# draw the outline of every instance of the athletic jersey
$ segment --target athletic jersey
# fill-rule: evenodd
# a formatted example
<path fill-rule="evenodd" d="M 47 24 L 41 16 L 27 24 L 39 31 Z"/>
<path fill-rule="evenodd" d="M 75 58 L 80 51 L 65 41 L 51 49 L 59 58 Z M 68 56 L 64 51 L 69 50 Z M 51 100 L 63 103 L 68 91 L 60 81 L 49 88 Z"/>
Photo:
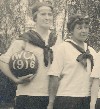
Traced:
<path fill-rule="evenodd" d="M 23 47 L 24 47 L 26 51 L 28 51 L 33 52 L 36 56 L 38 60 L 38 70 L 36 75 L 31 82 L 30 82 L 26 84 L 18 84 L 16 94 L 17 96 L 22 95 L 37 96 L 48 96 L 48 76 L 47 74 L 49 66 L 47 67 L 45 67 L 44 60 L 44 58 L 43 49 L 37 46 L 35 46 L 27 42 L 25 42 L 22 40 L 17 40 L 13 42 L 8 50 L 5 54 L 1 56 L 0 60 L 1 60 L 6 63 L 9 63 L 9 60 L 13 53 L 14 54 L 16 52 L 21 51 Z"/>
<path fill-rule="evenodd" d="M 90 88 L 91 84 L 90 79 L 91 67 L 91 63 L 89 59 L 87 59 L 87 67 L 85 67 L 76 60 L 77 58 L 81 53 L 74 47 L 68 42 L 64 42 L 58 46 L 57 47 L 54 51 L 54 59 L 52 64 L 48 73 L 48 75 L 52 75 L 60 77 L 59 78 L 59 85 L 58 89 L 57 96 L 64 96 L 81 97 L 90 96 Z M 95 56 L 96 52 L 90 47 L 89 46 L 90 53 Z M 69 39 L 69 40 L 66 41 L 70 41 L 76 44 L 75 42 Z M 85 49 L 86 50 L 87 48 L 86 43 L 85 45 L 84 43 Z"/>
<path fill-rule="evenodd" d="M 97 78 L 100 79 L 100 52 L 98 53 L 97 53 L 95 61 L 95 65 L 93 70 L 91 74 L 92 79 L 93 78 Z M 99 99 L 100 97 L 100 90 L 99 88 L 98 97 Z"/>

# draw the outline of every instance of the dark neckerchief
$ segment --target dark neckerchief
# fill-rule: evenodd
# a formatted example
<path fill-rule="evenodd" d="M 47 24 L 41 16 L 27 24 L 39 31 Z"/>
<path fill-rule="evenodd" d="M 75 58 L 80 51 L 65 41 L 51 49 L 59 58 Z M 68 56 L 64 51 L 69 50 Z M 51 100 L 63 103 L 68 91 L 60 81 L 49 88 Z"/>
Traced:
<path fill-rule="evenodd" d="M 23 40 L 28 42 L 43 49 L 44 53 L 44 61 L 46 68 L 48 65 L 50 59 L 50 63 L 52 63 L 53 59 L 53 52 L 51 48 L 49 47 L 51 47 L 55 44 L 56 40 L 56 36 L 55 38 L 53 33 L 50 33 L 48 41 L 48 46 L 47 44 L 46 46 L 44 41 L 38 33 L 32 30 L 29 30 L 29 31 L 23 34 L 19 37 L 19 40 Z"/>
<path fill-rule="evenodd" d="M 93 57 L 90 53 L 89 49 L 86 50 L 86 51 L 79 46 L 74 43 L 70 41 L 66 41 L 69 42 L 71 45 L 72 43 L 72 46 L 78 50 L 78 51 L 82 53 L 77 57 L 76 61 L 77 59 L 78 62 L 82 62 L 82 61 L 88 59 L 86 58 L 90 59 L 91 63 L 91 72 L 92 70 L 94 65 L 93 58 Z M 83 63 L 85 67 L 86 65 L 87 67 L 87 64 L 85 65 L 83 62 L 82 65 Z"/>

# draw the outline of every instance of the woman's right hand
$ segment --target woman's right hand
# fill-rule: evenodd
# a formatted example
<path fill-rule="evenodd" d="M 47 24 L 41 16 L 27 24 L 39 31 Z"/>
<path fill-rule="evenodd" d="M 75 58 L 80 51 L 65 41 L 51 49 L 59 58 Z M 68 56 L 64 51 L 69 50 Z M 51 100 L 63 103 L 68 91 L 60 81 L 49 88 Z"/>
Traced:
<path fill-rule="evenodd" d="M 15 80 L 16 85 L 17 84 L 21 84 L 28 83 L 36 76 L 32 74 L 28 74 L 30 75 L 19 77 L 17 77 L 19 78 Z"/>

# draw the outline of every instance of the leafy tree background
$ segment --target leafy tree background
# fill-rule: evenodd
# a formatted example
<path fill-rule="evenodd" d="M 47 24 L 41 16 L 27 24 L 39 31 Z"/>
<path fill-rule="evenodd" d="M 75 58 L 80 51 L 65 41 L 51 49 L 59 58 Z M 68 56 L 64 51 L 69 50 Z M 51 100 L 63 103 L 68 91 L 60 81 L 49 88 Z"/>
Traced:
<path fill-rule="evenodd" d="M 0 52 L 3 53 L 6 51 L 10 44 L 12 40 L 16 39 L 18 36 L 29 29 L 35 28 L 34 27 L 34 23 L 32 20 L 31 12 L 31 8 L 34 3 L 38 1 L 46 1 L 50 3 L 54 6 L 54 19 L 53 28 L 55 32 L 55 33 L 58 38 L 57 42 L 60 43 L 64 38 L 68 37 L 68 35 L 66 27 L 66 23 L 70 15 L 77 14 L 81 14 L 84 16 L 89 16 L 91 20 L 91 25 L 89 37 L 89 44 L 98 52 L 100 48 L 100 0 L 1 0 L 0 5 Z"/>
<path fill-rule="evenodd" d="M 54 6 L 54 20 L 53 25 L 51 29 L 57 37 L 57 42 L 58 44 L 62 42 L 65 38 L 69 38 L 70 34 L 67 31 L 66 25 L 68 20 L 69 16 L 75 14 L 83 14 L 81 15 L 90 17 L 91 22 L 90 25 L 90 31 L 89 35 L 88 44 L 91 46 L 98 52 L 100 51 L 100 0 L 0 0 L 0 54 L 5 53 L 9 47 L 12 41 L 16 39 L 19 35 L 26 31 L 30 29 L 35 28 L 35 24 L 32 20 L 32 18 L 31 9 L 33 4 L 38 1 L 46 1 Z M 0 74 L 0 88 L 1 86 L 3 87 L 0 91 L 0 95 L 2 91 L 3 93 L 3 94 L 7 95 L 6 98 L 8 97 L 9 98 L 6 91 L 8 90 L 8 95 L 9 93 L 9 89 L 12 93 L 14 90 L 10 90 L 11 89 L 12 89 L 12 85 L 9 86 L 8 83 L 13 84 L 10 82 L 8 82 L 8 78 L 6 77 L 1 73 Z"/>

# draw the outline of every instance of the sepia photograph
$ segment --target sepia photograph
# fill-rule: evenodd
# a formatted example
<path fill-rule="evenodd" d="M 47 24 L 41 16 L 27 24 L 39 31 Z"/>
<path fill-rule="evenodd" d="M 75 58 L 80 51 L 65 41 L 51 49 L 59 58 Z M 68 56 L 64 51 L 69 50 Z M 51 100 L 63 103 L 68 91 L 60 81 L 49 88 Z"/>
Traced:
<path fill-rule="evenodd" d="M 100 0 L 0 0 L 0 109 L 100 109 Z"/>

